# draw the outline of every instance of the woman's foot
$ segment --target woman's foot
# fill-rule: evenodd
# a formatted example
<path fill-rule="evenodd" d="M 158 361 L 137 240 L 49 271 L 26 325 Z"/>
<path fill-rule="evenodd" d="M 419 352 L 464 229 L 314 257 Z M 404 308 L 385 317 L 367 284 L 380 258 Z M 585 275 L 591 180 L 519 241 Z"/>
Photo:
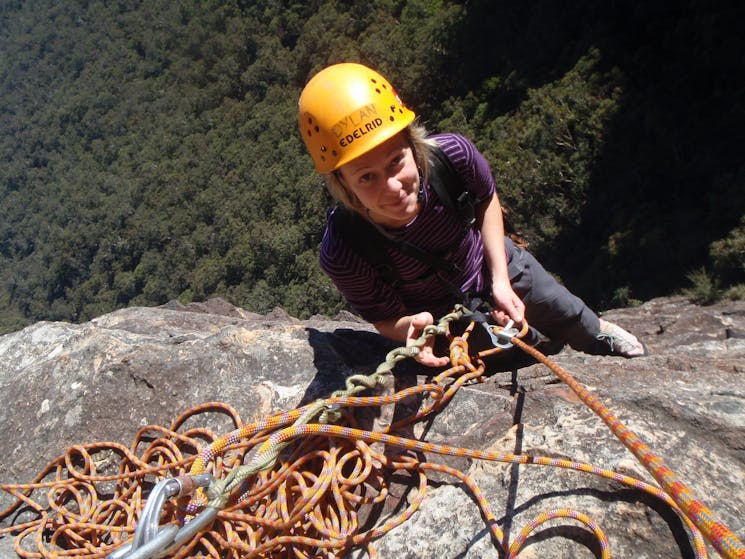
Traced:
<path fill-rule="evenodd" d="M 600 319 L 600 331 L 596 338 L 600 344 L 600 354 L 621 356 L 627 358 L 639 357 L 648 355 L 647 347 L 633 335 L 616 324 Z"/>

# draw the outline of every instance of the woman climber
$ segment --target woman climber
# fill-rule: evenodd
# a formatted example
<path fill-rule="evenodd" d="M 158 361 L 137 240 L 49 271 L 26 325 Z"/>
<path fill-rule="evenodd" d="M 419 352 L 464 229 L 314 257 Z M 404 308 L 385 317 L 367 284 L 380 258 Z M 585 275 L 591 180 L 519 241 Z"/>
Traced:
<path fill-rule="evenodd" d="M 480 297 L 491 305 L 490 317 L 499 323 L 528 321 L 533 333 L 532 343 L 547 342 L 566 344 L 585 353 L 631 357 L 646 355 L 646 348 L 634 335 L 596 315 L 583 301 L 557 282 L 530 253 L 505 236 L 502 211 L 489 163 L 468 139 L 453 133 L 428 135 L 383 76 L 361 64 L 341 63 L 323 69 L 308 82 L 299 99 L 299 128 L 317 171 L 324 176 L 328 189 L 339 204 L 329 213 L 321 248 L 320 263 L 352 308 L 386 337 L 410 345 L 433 320 L 451 311 L 460 300 L 459 294 Z M 445 203 L 433 188 L 438 155 L 444 153 L 452 174 L 475 204 L 473 225 L 465 226 L 459 209 Z M 437 357 L 431 338 L 416 358 L 422 364 L 435 367 L 447 365 L 448 357 Z M 385 254 L 385 263 L 375 262 L 368 247 L 376 243 Z"/>

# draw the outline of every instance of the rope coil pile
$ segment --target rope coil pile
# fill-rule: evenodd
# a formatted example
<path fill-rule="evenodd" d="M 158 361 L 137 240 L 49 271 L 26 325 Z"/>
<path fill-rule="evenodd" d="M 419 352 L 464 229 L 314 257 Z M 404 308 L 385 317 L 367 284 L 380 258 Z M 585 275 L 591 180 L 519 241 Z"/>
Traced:
<path fill-rule="evenodd" d="M 243 424 L 238 412 L 225 403 L 209 403 L 189 409 L 168 427 L 150 426 L 139 430 L 131 449 L 113 442 L 76 445 L 50 463 L 31 484 L 4 484 L 0 488 L 18 500 L 0 515 L 0 520 L 13 517 L 14 526 L 0 529 L 0 535 L 15 533 L 15 552 L 24 558 L 185 557 L 215 558 L 284 557 L 300 558 L 341 557 L 360 547 L 371 557 L 378 557 L 373 542 L 411 517 L 420 507 L 427 493 L 430 471 L 456 477 L 473 494 L 496 545 L 508 559 L 517 558 L 531 532 L 554 518 L 570 519 L 584 525 L 597 539 L 602 559 L 612 557 L 607 536 L 593 520 L 577 510 L 553 509 L 528 522 L 510 543 L 474 479 L 454 468 L 428 460 L 429 455 L 436 454 L 510 463 L 550 466 L 587 473 L 640 489 L 666 502 L 679 516 L 690 532 L 696 558 L 707 558 L 706 538 L 725 559 L 745 559 L 745 548 L 726 526 L 717 520 L 637 437 L 620 424 L 613 414 L 567 373 L 518 338 L 526 332 L 511 332 L 508 340 L 551 368 L 604 421 L 659 482 L 663 489 L 634 478 L 584 463 L 539 456 L 481 451 L 435 444 L 393 435 L 443 408 L 464 384 L 483 380 L 485 356 L 505 348 L 501 347 L 469 355 L 468 339 L 475 322 L 460 336 L 450 338 L 451 367 L 423 384 L 382 396 L 357 395 L 386 381 L 397 361 L 416 355 L 417 346 L 392 351 L 373 375 L 349 377 L 346 389 L 296 410 L 279 412 L 256 422 Z M 148 516 L 158 524 L 157 534 L 165 541 L 152 551 L 133 547 L 151 489 L 160 480 L 179 477 L 182 489 L 197 478 L 215 480 L 208 488 L 188 487 Z M 395 404 L 414 397 L 423 400 L 418 411 L 378 432 L 360 428 L 354 409 Z M 380 512 L 392 491 L 392 479 L 399 474 L 409 475 L 417 490 L 409 496 L 408 505 L 379 521 Z M 235 429 L 221 437 L 206 428 L 185 428 L 187 421 L 208 411 L 226 414 Z M 418 347 L 433 335 L 448 334 L 448 323 L 467 312 L 460 309 L 425 330 Z M 198 531 L 176 546 L 180 531 L 191 526 Z M 204 526 L 194 520 L 210 514 Z"/>

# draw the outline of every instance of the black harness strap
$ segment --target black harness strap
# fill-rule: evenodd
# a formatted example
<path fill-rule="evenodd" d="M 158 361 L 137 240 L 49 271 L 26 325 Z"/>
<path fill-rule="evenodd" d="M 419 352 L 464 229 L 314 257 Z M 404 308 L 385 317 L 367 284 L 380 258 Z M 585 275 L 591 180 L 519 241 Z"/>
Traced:
<path fill-rule="evenodd" d="M 430 170 L 429 182 L 438 197 L 445 207 L 454 210 L 460 217 L 465 227 L 469 228 L 474 224 L 476 217 L 475 208 L 481 201 L 473 194 L 464 188 L 461 179 L 450 160 L 443 150 L 438 147 L 433 151 L 434 157 Z"/>

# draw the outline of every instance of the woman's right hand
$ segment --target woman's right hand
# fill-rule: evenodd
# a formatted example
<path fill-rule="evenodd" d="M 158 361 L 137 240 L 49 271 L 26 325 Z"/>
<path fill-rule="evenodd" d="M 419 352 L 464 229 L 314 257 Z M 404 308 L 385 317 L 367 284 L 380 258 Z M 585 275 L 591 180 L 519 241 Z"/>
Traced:
<path fill-rule="evenodd" d="M 420 338 L 425 327 L 434 323 L 434 319 L 432 314 L 428 312 L 422 312 L 411 316 L 406 338 L 406 347 L 413 346 Z M 450 361 L 448 356 L 438 357 L 434 354 L 434 337 L 429 337 L 420 348 L 419 353 L 415 356 L 415 360 L 420 364 L 431 367 L 441 367 L 447 365 Z"/>

